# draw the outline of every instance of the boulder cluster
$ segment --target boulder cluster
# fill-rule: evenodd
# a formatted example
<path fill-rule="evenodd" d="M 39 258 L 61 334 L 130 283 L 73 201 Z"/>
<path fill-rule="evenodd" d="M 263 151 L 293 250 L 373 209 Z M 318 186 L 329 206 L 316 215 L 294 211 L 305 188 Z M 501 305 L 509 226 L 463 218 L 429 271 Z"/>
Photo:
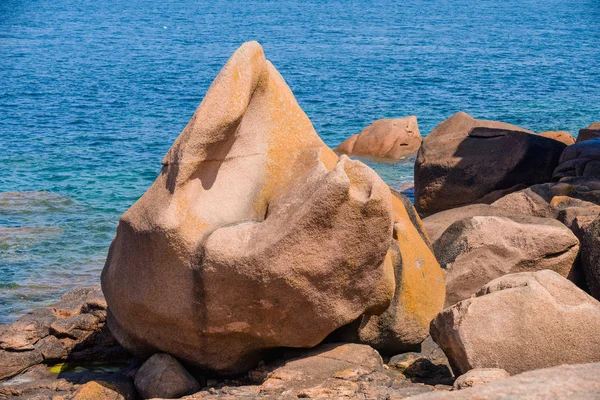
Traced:
<path fill-rule="evenodd" d="M 236 51 L 216 78 L 196 112 L 164 158 L 161 173 L 146 193 L 122 216 L 101 277 L 102 289 L 85 289 L 66 295 L 62 302 L 30 314 L 0 330 L 0 380 L 0 395 L 62 399 L 207 398 L 223 399 L 336 398 L 386 399 L 509 398 L 526 391 L 530 399 L 600 397 L 600 387 L 593 377 L 600 372 L 600 127 L 597 123 L 580 131 L 577 141 L 565 131 L 538 134 L 503 122 L 478 120 L 461 111 L 440 124 L 422 141 L 415 117 L 377 121 L 333 150 L 325 146 L 279 73 L 265 57 L 259 43 L 249 42 Z M 399 192 L 388 187 L 372 169 L 347 154 L 394 161 L 417 152 L 414 184 L 415 206 Z M 68 363 L 126 360 L 123 366 L 99 372 L 92 367 L 71 371 Z M 40 364 L 59 365 L 58 375 L 50 376 Z"/>

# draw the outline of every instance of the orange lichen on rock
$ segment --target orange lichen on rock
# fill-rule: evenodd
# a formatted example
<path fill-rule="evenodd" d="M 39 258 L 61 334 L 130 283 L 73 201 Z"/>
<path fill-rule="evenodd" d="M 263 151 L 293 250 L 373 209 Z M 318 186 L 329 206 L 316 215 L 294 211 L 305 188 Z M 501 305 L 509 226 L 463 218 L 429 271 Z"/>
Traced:
<path fill-rule="evenodd" d="M 392 263 L 384 262 L 391 246 L 429 250 L 409 219 L 402 220 L 406 225 L 403 243 L 393 241 L 394 224 L 398 225 L 397 206 L 389 188 L 374 171 L 360 162 L 337 156 L 323 143 L 281 76 L 264 56 L 261 45 L 250 41 L 237 50 L 217 77 L 196 112 L 165 157 L 160 175 L 149 189 L 122 217 L 102 275 L 102 285 L 109 307 L 108 324 L 118 341 L 131 352 L 143 358 L 157 352 L 168 353 L 187 363 L 224 374 L 240 373 L 255 364 L 266 350 L 279 347 L 314 347 L 333 331 L 365 315 L 387 313 L 394 316 L 416 313 L 405 318 L 421 322 L 431 317 L 427 297 L 440 286 L 411 288 L 405 288 L 400 301 L 409 301 L 406 313 L 388 310 L 399 287 L 414 285 L 400 282 L 417 265 L 408 249 Z M 425 276 L 436 268 L 425 254 Z M 425 281 L 436 282 L 436 272 Z M 423 300 L 424 309 L 414 303 Z"/>

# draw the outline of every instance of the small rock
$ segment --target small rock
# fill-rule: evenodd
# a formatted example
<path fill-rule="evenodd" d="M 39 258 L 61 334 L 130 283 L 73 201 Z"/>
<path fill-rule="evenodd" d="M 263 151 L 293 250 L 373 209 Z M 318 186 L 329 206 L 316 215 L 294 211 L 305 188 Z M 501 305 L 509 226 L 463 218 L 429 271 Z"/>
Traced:
<path fill-rule="evenodd" d="M 545 132 L 539 133 L 539 136 L 548 138 L 556 140 L 565 144 L 568 146 L 573 144 L 575 143 L 575 139 L 569 132 L 563 131 L 549 131 Z"/>
<path fill-rule="evenodd" d="M 490 382 L 504 379 L 510 377 L 509 373 L 502 369 L 496 368 L 478 368 L 469 371 L 456 379 L 453 386 L 453 390 L 459 390 L 475 386 L 486 384 Z"/>
<path fill-rule="evenodd" d="M 134 384 L 137 390 L 142 397 L 146 399 L 158 397 L 161 398 L 176 398 L 199 391 L 201 387 L 198 381 L 188 373 L 188 371 L 173 357 L 164 353 L 158 353 L 149 358 L 140 368 L 135 376 Z"/>
<path fill-rule="evenodd" d="M 136 397 L 135 391 L 131 385 L 121 384 L 117 384 L 113 382 L 92 381 L 84 384 L 74 395 L 73 400 L 134 400 Z"/>

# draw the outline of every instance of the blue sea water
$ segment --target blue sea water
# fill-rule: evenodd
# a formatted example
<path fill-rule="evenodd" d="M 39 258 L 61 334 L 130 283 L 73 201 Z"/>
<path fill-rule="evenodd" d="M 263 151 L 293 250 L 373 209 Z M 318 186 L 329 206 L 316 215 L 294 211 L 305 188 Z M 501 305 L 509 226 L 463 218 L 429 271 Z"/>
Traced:
<path fill-rule="evenodd" d="M 57 299 L 65 291 L 79 284 L 96 283 L 120 215 L 145 191 L 159 172 L 162 157 L 190 118 L 211 82 L 232 52 L 246 40 L 258 40 L 290 86 L 327 145 L 334 146 L 378 118 L 417 115 L 423 136 L 439 122 L 461 109 L 477 117 L 502 120 L 536 130 L 577 130 L 600 119 L 600 2 L 596 0 L 489 0 L 325 1 L 306 0 L 250 1 L 212 1 L 4 0 L 0 1 L 0 199 L 0 323 L 10 322 L 26 311 Z M 372 166 L 393 186 L 412 180 L 412 162 Z"/>

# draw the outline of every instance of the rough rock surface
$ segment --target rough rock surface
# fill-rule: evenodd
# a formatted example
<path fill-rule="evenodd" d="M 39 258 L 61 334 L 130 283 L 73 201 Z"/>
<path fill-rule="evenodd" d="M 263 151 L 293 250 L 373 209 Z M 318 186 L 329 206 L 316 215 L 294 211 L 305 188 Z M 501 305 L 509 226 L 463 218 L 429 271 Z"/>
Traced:
<path fill-rule="evenodd" d="M 474 368 L 501 368 L 513 375 L 526 371 L 558 365 L 600 361 L 600 337 L 597 333 L 600 328 L 600 303 L 570 282 L 553 271 L 546 270 L 506 275 L 487 284 L 477 293 L 475 298 L 464 300 L 446 309 L 432 321 L 431 336 L 440 346 L 447 356 L 456 375 L 461 375 Z"/>
<path fill-rule="evenodd" d="M 331 336 L 340 341 L 354 342 L 368 344 L 382 353 L 387 355 L 416 350 L 429 333 L 429 323 L 437 314 L 436 309 L 440 309 L 443 299 L 439 294 L 446 289 L 439 289 L 439 285 L 444 282 L 442 274 L 436 275 L 432 274 L 430 265 L 438 265 L 421 221 L 413 206 L 407 198 L 398 192 L 393 191 L 393 201 L 400 203 L 395 209 L 395 217 L 394 236 L 395 240 L 388 255 L 394 267 L 396 279 L 396 288 L 394 297 L 388 309 L 382 315 L 364 315 L 352 323 L 340 329 Z M 438 287 L 438 293 L 433 293 L 430 288 Z M 423 279 L 430 282 L 426 285 L 422 285 Z M 425 295 L 418 290 L 426 290 Z"/>
<path fill-rule="evenodd" d="M 495 201 L 491 205 L 513 215 L 525 215 L 546 218 L 555 218 L 556 216 L 549 203 L 550 198 L 547 199 L 534 191 L 533 188 L 539 185 L 536 185 L 526 189 L 511 193 Z"/>
<path fill-rule="evenodd" d="M 477 369 L 473 369 L 458 377 L 454 383 L 453 388 L 455 390 L 460 390 L 476 386 L 487 384 L 491 382 L 505 379 L 511 376 L 509 373 L 502 369 L 496 368 L 479 368 Z"/>
<path fill-rule="evenodd" d="M 468 298 L 493 279 L 515 272 L 536 271 L 547 269 L 554 271 L 565 277 L 569 277 L 579 250 L 579 240 L 570 230 L 557 220 L 545 218 L 527 217 L 516 217 L 476 216 L 462 219 L 451 225 L 433 244 L 434 252 L 446 274 L 446 308 L 462 300 Z"/>
<path fill-rule="evenodd" d="M 122 216 L 102 274 L 102 285 L 110 310 L 108 317 L 109 327 L 119 342 L 134 354 L 145 358 L 156 352 L 166 352 L 191 365 L 229 375 L 248 370 L 260 360 L 265 350 L 281 347 L 314 347 L 334 330 L 369 314 L 382 314 L 391 304 L 399 304 L 392 320 L 414 337 L 414 331 L 425 332 L 430 319 L 442 308 L 444 293 L 443 273 L 417 230 L 402 202 L 394 196 L 376 173 L 360 162 L 338 157 L 322 142 L 286 84 L 255 42 L 246 43 L 234 54 L 212 84 L 199 108 L 163 160 L 163 169 L 151 188 Z"/>
<path fill-rule="evenodd" d="M 138 393 L 145 399 L 156 398 L 160 397 L 167 398 L 177 398 L 197 392 L 202 388 L 199 382 L 173 357 L 167 354 L 161 353 L 157 353 L 144 362 L 135 375 L 134 383 Z"/>
<path fill-rule="evenodd" d="M 182 398 L 186 400 L 201 399 L 289 399 L 306 398 L 399 399 L 439 390 L 450 390 L 453 379 L 446 378 L 446 385 L 435 381 L 424 383 L 427 378 L 416 378 L 407 376 L 395 368 L 386 366 L 377 352 L 367 345 L 331 343 L 321 345 L 315 349 L 302 351 L 291 351 L 280 360 L 270 364 L 265 364 L 248 372 L 247 376 L 238 379 L 219 382 L 212 382 L 199 393 Z"/>
<path fill-rule="evenodd" d="M 446 230 L 454 223 L 463 219 L 478 216 L 486 216 L 509 217 L 517 215 L 529 215 L 498 207 L 486 204 L 472 204 L 443 211 L 434 214 L 427 217 L 422 220 L 423 224 L 431 242 L 435 243 Z"/>
<path fill-rule="evenodd" d="M 379 159 L 392 161 L 399 160 L 409 155 L 416 154 L 421 144 L 422 140 L 415 115 L 409 117 L 393 119 L 384 119 L 375 121 L 358 134 L 352 136 L 343 142 L 335 149 L 338 153 L 350 155 L 364 156 Z"/>
<path fill-rule="evenodd" d="M 596 122 L 591 124 L 591 125 L 584 129 L 579 130 L 578 136 L 576 141 L 577 143 L 585 141 L 592 139 L 600 138 L 600 122 Z"/>
<path fill-rule="evenodd" d="M 428 215 L 444 210 L 469 204 L 482 202 L 490 203 L 508 192 L 517 190 L 526 186 L 550 181 L 560 155 L 565 147 L 563 143 L 533 134 L 527 130 L 501 122 L 477 120 L 461 111 L 440 124 L 424 139 L 415 164 L 415 205 L 419 212 Z"/>
<path fill-rule="evenodd" d="M 556 140 L 563 143 L 568 146 L 573 144 L 575 143 L 575 139 L 569 132 L 563 131 L 546 131 L 548 132 L 543 132 L 539 133 L 539 137 L 540 136 Z"/>
<path fill-rule="evenodd" d="M 553 178 L 556 180 L 567 177 L 595 177 L 600 180 L 600 138 L 596 138 L 577 143 L 566 148 L 561 155 L 558 165 L 554 171 Z"/>
<path fill-rule="evenodd" d="M 600 216 L 592 222 L 586 225 L 582 229 L 582 240 L 581 263 L 587 285 L 592 296 L 599 300 L 600 300 Z"/>
<path fill-rule="evenodd" d="M 600 373 L 600 363 L 590 363 L 592 364 L 564 365 L 527 372 L 499 381 L 459 391 L 426 394 L 410 398 L 414 400 L 451 400 L 455 399 L 468 400 L 525 399 L 534 400 L 561 399 L 593 399 L 600 398 L 600 383 L 597 378 Z"/>
<path fill-rule="evenodd" d="M 75 362 L 125 358 L 127 354 L 111 335 L 106 326 L 106 303 L 99 287 L 79 288 L 64 295 L 61 301 L 41 309 L 34 310 L 10 325 L 0 325 L 0 380 L 13 376 L 35 365 L 42 363 L 57 363 L 63 361 Z"/>

